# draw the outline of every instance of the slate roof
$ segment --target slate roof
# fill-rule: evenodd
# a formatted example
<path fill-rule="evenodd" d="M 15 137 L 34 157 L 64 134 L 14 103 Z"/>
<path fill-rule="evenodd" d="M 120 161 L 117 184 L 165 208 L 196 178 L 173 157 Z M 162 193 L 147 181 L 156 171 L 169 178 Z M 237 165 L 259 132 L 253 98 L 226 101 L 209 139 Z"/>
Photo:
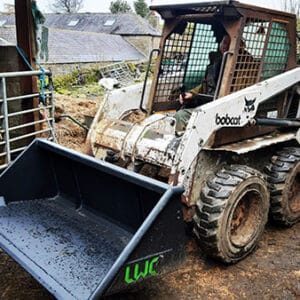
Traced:
<path fill-rule="evenodd" d="M 0 45 L 15 45 L 16 43 L 16 37 L 15 26 L 7 26 L 5 27 L 0 27 Z"/>
<path fill-rule="evenodd" d="M 44 25 L 50 28 L 55 28 L 69 30 L 73 30 L 90 32 L 105 33 L 121 35 L 127 35 L 160 36 L 160 32 L 155 29 L 143 18 L 133 13 L 122 14 L 100 13 L 76 13 L 74 14 L 45 14 L 46 20 Z M 0 27 L 1 25 L 1 21 L 6 21 L 5 25 L 15 25 L 15 19 L 14 15 L 0 14 Z"/>
<path fill-rule="evenodd" d="M 47 63 L 67 63 L 90 62 L 112 62 L 140 60 L 145 59 L 145 56 L 119 35 L 111 35 L 102 33 L 82 32 L 67 30 L 53 29 L 49 29 L 49 41 L 48 39 L 49 57 Z M 0 37 L 10 43 L 16 44 L 15 27 L 13 26 L 8 26 L 6 27 L 0 27 Z"/>

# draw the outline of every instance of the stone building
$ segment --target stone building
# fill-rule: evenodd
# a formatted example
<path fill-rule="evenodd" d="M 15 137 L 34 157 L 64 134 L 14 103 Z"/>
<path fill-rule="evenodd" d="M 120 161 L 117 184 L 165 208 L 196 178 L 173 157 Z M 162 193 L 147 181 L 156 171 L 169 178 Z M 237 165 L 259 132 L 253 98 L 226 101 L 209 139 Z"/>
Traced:
<path fill-rule="evenodd" d="M 76 13 L 74 14 L 45 14 L 46 20 L 44 24 L 48 29 L 48 45 L 49 53 L 48 60 L 43 62 L 55 67 L 56 64 L 69 64 L 69 68 L 66 66 L 59 73 L 63 71 L 72 68 L 72 64 L 103 64 L 125 61 L 135 61 L 147 59 L 151 50 L 158 47 L 160 38 L 160 33 L 149 24 L 146 20 L 135 14 L 130 13 L 126 14 L 94 13 Z M 15 20 L 14 15 L 1 14 L 0 17 L 0 42 L 3 44 L 15 44 Z"/>
<path fill-rule="evenodd" d="M 135 47 L 119 35 L 111 35 L 111 34 L 69 30 L 50 28 L 48 32 L 48 61 L 40 60 L 42 64 L 45 68 L 51 68 L 54 75 L 60 75 L 67 74 L 78 68 L 98 67 L 118 62 L 129 61 L 135 62 L 147 59 L 145 55 Z M 0 45 L 15 45 L 16 43 L 15 27 L 13 26 L 0 27 Z"/>

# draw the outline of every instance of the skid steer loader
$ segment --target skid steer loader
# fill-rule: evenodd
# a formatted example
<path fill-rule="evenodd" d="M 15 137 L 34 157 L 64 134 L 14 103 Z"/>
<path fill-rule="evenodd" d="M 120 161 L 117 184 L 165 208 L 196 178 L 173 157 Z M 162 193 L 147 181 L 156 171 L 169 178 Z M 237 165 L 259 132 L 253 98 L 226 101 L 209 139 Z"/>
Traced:
<path fill-rule="evenodd" d="M 236 262 L 244 257 L 254 249 L 266 223 L 270 207 L 270 214 L 275 221 L 283 225 L 292 225 L 300 219 L 299 177 L 300 163 L 300 148 L 297 148 L 299 137 L 299 117 L 300 69 L 296 64 L 296 20 L 294 15 L 247 5 L 232 1 L 210 1 L 202 4 L 160 5 L 154 4 L 152 8 L 159 12 L 165 21 L 156 67 L 150 91 L 145 82 L 142 92 L 142 100 L 133 96 L 132 87 L 111 92 L 97 114 L 87 139 L 90 151 L 95 157 L 110 161 L 148 176 L 164 180 L 174 186 L 183 184 L 184 192 L 181 198 L 185 221 L 193 225 L 193 230 L 201 246 L 208 254 L 228 263 Z M 185 131 L 178 133 L 176 125 L 179 95 L 200 84 L 209 85 L 204 74 L 218 50 L 219 44 L 225 35 L 230 36 L 230 48 L 222 56 L 218 77 L 213 93 L 206 87 L 206 94 L 197 94 L 199 106 L 193 109 Z"/>
<path fill-rule="evenodd" d="M 146 79 L 145 83 L 110 91 L 93 120 L 86 142 L 93 157 L 77 153 L 47 141 L 37 140 L 0 176 L 0 246 L 16 260 L 52 293 L 59 299 L 93 299 L 120 291 L 151 276 L 167 272 L 184 257 L 187 234 L 190 230 L 206 254 L 227 263 L 237 262 L 253 251 L 260 238 L 269 215 L 280 225 L 290 226 L 300 220 L 300 148 L 299 117 L 300 69 L 296 64 L 296 19 L 294 15 L 244 4 L 234 1 L 212 1 L 189 4 L 152 4 L 152 8 L 160 14 L 165 22 L 159 50 L 153 50 L 150 61 L 157 51 L 156 67 L 152 81 Z M 194 95 L 202 104 L 190 110 L 191 115 L 184 131 L 177 130 L 176 113 L 184 108 L 178 106 L 178 99 L 201 82 L 202 93 Z M 207 68 L 218 51 L 219 44 L 225 34 L 230 37 L 230 48 L 222 55 L 213 94 L 204 88 Z"/>

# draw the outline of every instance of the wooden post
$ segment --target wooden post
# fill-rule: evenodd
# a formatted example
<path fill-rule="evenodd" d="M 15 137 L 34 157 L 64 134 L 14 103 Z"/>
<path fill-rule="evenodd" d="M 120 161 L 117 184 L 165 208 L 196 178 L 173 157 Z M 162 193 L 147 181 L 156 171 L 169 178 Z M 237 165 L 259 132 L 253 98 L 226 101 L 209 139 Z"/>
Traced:
<path fill-rule="evenodd" d="M 22 50 L 28 61 L 31 66 L 35 67 L 33 59 L 35 51 L 34 34 L 33 22 L 31 10 L 31 0 L 15 0 L 15 12 L 16 24 L 17 44 Z M 20 79 L 21 93 L 26 94 L 30 94 L 37 91 L 37 82 L 36 78 L 24 77 Z M 34 108 L 38 106 L 38 99 L 24 99 L 22 102 L 22 110 L 30 109 Z M 24 124 L 38 120 L 39 116 L 38 113 L 31 113 L 24 115 L 23 120 Z M 22 58 L 19 56 L 19 71 L 29 71 L 29 69 Z M 34 126 L 30 126 L 25 128 L 25 132 L 28 133 L 35 132 L 36 130 Z M 25 142 L 27 144 L 33 140 L 34 136 Z"/>

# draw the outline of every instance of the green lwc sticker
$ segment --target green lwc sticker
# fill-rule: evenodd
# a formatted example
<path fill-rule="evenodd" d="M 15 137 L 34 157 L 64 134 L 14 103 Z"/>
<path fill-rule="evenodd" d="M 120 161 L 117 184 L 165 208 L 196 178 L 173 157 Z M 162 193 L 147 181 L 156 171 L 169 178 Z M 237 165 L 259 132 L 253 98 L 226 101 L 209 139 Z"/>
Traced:
<path fill-rule="evenodd" d="M 136 263 L 126 267 L 124 280 L 128 285 L 148 276 L 152 276 L 157 274 L 157 273 L 154 268 L 155 268 L 155 263 L 159 261 L 159 256 L 157 256 L 150 259 Z"/>

